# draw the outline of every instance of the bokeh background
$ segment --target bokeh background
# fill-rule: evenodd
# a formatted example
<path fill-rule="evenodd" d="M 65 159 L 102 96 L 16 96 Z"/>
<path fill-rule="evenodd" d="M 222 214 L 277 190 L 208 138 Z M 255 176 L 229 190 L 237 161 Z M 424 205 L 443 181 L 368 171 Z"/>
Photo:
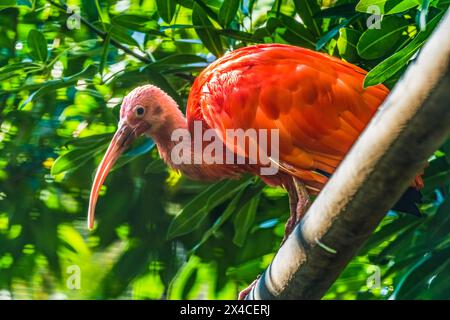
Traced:
<path fill-rule="evenodd" d="M 93 232 L 87 231 L 86 218 L 89 191 L 95 169 L 115 129 L 122 98 L 137 85 L 152 83 L 165 90 L 184 108 L 193 78 L 209 63 L 229 50 L 256 43 L 288 43 L 331 54 L 370 70 L 364 85 L 382 83 L 393 87 L 450 5 L 448 0 L 164 0 L 90 0 L 66 1 L 0 0 L 0 298 L 11 299 L 194 299 L 232 299 L 268 265 L 280 244 L 289 212 L 287 194 L 281 189 L 267 187 L 254 177 L 208 184 L 188 180 L 163 165 L 151 140 L 141 139 L 121 159 L 103 187 L 97 210 L 97 225 Z M 425 185 L 420 219 L 390 210 L 380 226 L 326 294 L 325 299 L 450 299 L 450 145 L 449 141 L 431 157 L 424 175 Z M 80 274 L 80 286 L 70 277 Z M 367 12 L 383 15 L 382 22 Z"/>

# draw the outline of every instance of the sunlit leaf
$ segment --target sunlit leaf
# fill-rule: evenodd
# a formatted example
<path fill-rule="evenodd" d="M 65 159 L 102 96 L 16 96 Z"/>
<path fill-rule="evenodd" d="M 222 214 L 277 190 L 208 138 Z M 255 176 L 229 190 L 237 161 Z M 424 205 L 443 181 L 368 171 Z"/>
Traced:
<path fill-rule="evenodd" d="M 233 241 L 237 246 L 241 247 L 243 246 L 248 232 L 253 225 L 257 211 L 258 205 L 260 200 L 260 196 L 255 196 L 250 200 L 239 210 L 234 219 L 235 233 Z"/>
<path fill-rule="evenodd" d="M 351 17 L 351 18 L 347 19 L 343 19 L 340 23 L 329 31 L 318 40 L 316 44 L 316 50 L 320 50 L 321 49 L 333 38 L 338 34 L 340 29 L 345 27 L 351 23 L 353 21 L 359 18 L 361 14 L 356 14 Z"/>
<path fill-rule="evenodd" d="M 10 64 L 3 66 L 5 67 L 0 68 L 0 76 L 5 75 L 12 75 L 16 72 L 20 71 L 28 73 L 28 72 L 32 72 L 42 70 L 42 65 L 37 63 L 27 62 L 20 62 L 18 63 Z"/>
<path fill-rule="evenodd" d="M 320 8 L 316 0 L 305 1 L 301 0 L 294 0 L 295 6 L 297 11 L 303 22 L 308 28 L 308 29 L 312 31 L 315 36 L 320 36 L 322 32 L 320 26 L 321 22 L 321 18 L 313 18 L 319 11 L 320 13 Z"/>
<path fill-rule="evenodd" d="M 285 26 L 290 33 L 285 33 L 281 35 L 285 40 L 290 40 L 289 43 L 293 43 L 294 40 L 296 45 L 297 44 L 310 48 L 314 48 L 315 46 L 314 37 L 310 30 L 300 23 L 294 19 L 290 17 L 280 13 L 278 18 L 280 22 L 280 25 Z M 292 36 L 298 38 L 297 41 L 292 39 Z"/>
<path fill-rule="evenodd" d="M 215 29 L 208 17 L 203 10 L 198 4 L 194 4 L 193 9 L 192 16 L 192 20 L 194 24 L 204 27 L 203 29 L 195 29 L 196 33 L 203 42 L 204 46 L 210 51 L 217 57 L 222 56 L 224 51 L 223 50 L 222 44 L 219 33 Z"/>
<path fill-rule="evenodd" d="M 158 12 L 160 16 L 166 23 L 170 23 L 172 20 L 176 10 L 176 4 L 175 0 L 156 0 L 156 3 L 158 8 Z"/>
<path fill-rule="evenodd" d="M 34 60 L 44 62 L 46 61 L 48 57 L 47 46 L 47 42 L 43 34 L 40 32 L 34 29 L 32 29 L 28 34 L 28 46 L 30 50 L 30 54 L 33 58 Z"/>
<path fill-rule="evenodd" d="M 381 28 L 379 29 L 367 29 L 362 35 L 357 44 L 358 54 L 365 59 L 375 59 L 387 54 L 394 48 L 401 36 L 408 26 L 408 22 L 404 19 L 393 16 L 388 16 L 383 19 L 380 24 Z"/>
<path fill-rule="evenodd" d="M 111 37 L 116 40 L 122 43 L 132 46 L 139 47 L 139 43 L 136 40 L 129 32 L 128 30 L 120 26 L 117 26 L 117 25 L 112 27 L 110 31 L 111 33 Z"/>
<path fill-rule="evenodd" d="M 358 57 L 357 47 L 356 47 L 361 34 L 359 31 L 349 28 L 341 28 L 339 31 L 339 37 L 337 41 L 337 45 L 340 56 L 346 60 L 350 62 L 357 61 Z"/>
<path fill-rule="evenodd" d="M 399 13 L 418 6 L 421 2 L 418 0 L 360 0 L 355 9 L 360 12 L 374 14 L 387 14 L 385 15 Z"/>
<path fill-rule="evenodd" d="M 62 88 L 74 85 L 78 80 L 86 78 L 91 78 L 96 74 L 98 69 L 96 65 L 90 65 L 80 72 L 74 75 L 57 80 L 48 81 L 37 90 L 30 95 L 24 102 L 21 106 L 22 109 L 26 104 L 46 94 L 56 90 Z"/>
<path fill-rule="evenodd" d="M 220 217 L 215 221 L 214 225 L 203 234 L 202 238 L 199 243 L 197 243 L 193 249 L 190 251 L 195 251 L 210 238 L 230 217 L 236 210 L 242 196 L 245 190 L 246 189 L 241 189 L 236 196 L 234 196 L 230 203 L 229 203 L 227 207 Z"/>
<path fill-rule="evenodd" d="M 51 173 L 53 176 L 69 171 L 73 171 L 84 165 L 88 161 L 93 158 L 94 155 L 102 152 L 107 149 L 105 144 L 101 144 L 92 147 L 88 149 L 84 148 L 80 149 L 74 149 L 64 154 L 56 159 L 51 169 Z"/>
<path fill-rule="evenodd" d="M 236 16 L 237 12 L 239 8 L 240 0 L 228 0 L 223 2 L 219 12 L 219 14 L 218 18 L 221 25 L 226 28 Z"/>
<path fill-rule="evenodd" d="M 113 25 L 119 26 L 123 28 L 134 30 L 147 33 L 164 35 L 159 32 L 159 26 L 157 21 L 153 20 L 148 17 L 144 16 L 128 14 L 122 14 L 114 17 L 111 21 Z"/>
<path fill-rule="evenodd" d="M 104 41 L 103 47 L 103 51 L 100 62 L 99 68 L 99 72 L 102 76 L 104 67 L 107 61 L 109 46 L 110 42 L 111 34 L 112 33 L 108 32 Z"/>
<path fill-rule="evenodd" d="M 167 237 L 170 239 L 179 236 L 186 234 L 193 231 L 199 227 L 210 211 L 223 202 L 230 198 L 240 190 L 245 187 L 250 183 L 250 179 L 245 182 L 238 180 L 224 180 L 210 186 L 188 203 L 172 222 L 169 228 Z"/>
<path fill-rule="evenodd" d="M 193 64 L 204 63 L 207 61 L 202 57 L 197 55 L 189 54 L 174 54 L 169 56 L 168 56 L 150 64 L 149 67 L 154 70 L 158 69 L 159 70 L 163 70 L 171 67 L 172 66 L 186 65 Z"/>
<path fill-rule="evenodd" d="M 442 17 L 442 13 L 432 19 L 427 25 L 427 29 L 418 33 L 412 41 L 404 48 L 383 61 L 370 71 L 366 76 L 364 82 L 364 87 L 375 85 L 385 81 L 406 65 L 417 51 L 424 43 Z"/>

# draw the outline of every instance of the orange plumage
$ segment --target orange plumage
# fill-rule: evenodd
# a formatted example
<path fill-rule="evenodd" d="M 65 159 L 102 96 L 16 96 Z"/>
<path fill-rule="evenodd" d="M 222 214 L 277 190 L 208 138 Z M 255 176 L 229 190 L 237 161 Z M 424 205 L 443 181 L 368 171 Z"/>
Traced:
<path fill-rule="evenodd" d="M 358 67 L 327 55 L 298 47 L 276 44 L 266 44 L 242 48 L 230 53 L 211 64 L 196 79 L 190 93 L 187 108 L 187 121 L 191 131 L 195 120 L 204 121 L 205 127 L 216 128 L 224 134 L 226 129 L 279 129 L 280 137 L 280 169 L 286 173 L 293 174 L 302 180 L 311 192 L 318 192 L 327 180 L 327 175 L 332 174 L 336 168 L 389 92 L 385 86 L 379 85 L 363 89 L 363 82 L 366 72 Z M 273 179 L 263 178 L 270 184 L 279 184 Z"/>

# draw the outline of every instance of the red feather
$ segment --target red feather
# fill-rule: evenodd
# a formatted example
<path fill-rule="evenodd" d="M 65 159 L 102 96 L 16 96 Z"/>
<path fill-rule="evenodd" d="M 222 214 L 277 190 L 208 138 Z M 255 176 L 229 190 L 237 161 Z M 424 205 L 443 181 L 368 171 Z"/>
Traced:
<path fill-rule="evenodd" d="M 379 85 L 363 89 L 363 82 L 366 71 L 356 66 L 324 54 L 293 46 L 277 44 L 264 44 L 238 49 L 212 63 L 197 77 L 190 92 L 187 109 L 187 122 L 192 132 L 194 120 L 202 121 L 204 128 L 214 128 L 224 134 L 226 129 L 279 129 L 280 137 L 280 157 L 281 171 L 295 175 L 313 190 L 317 191 L 322 188 L 327 179 L 323 172 L 331 175 L 390 91 L 385 86 Z M 279 184 L 273 180 L 271 184 Z"/>

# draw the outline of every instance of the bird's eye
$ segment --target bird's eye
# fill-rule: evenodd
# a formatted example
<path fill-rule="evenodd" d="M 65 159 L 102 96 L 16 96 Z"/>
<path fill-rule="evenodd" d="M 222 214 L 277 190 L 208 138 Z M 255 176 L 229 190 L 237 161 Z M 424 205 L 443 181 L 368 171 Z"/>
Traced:
<path fill-rule="evenodd" d="M 135 113 L 137 117 L 141 117 L 143 116 L 145 112 L 145 108 L 141 106 L 137 106 L 135 109 Z"/>

